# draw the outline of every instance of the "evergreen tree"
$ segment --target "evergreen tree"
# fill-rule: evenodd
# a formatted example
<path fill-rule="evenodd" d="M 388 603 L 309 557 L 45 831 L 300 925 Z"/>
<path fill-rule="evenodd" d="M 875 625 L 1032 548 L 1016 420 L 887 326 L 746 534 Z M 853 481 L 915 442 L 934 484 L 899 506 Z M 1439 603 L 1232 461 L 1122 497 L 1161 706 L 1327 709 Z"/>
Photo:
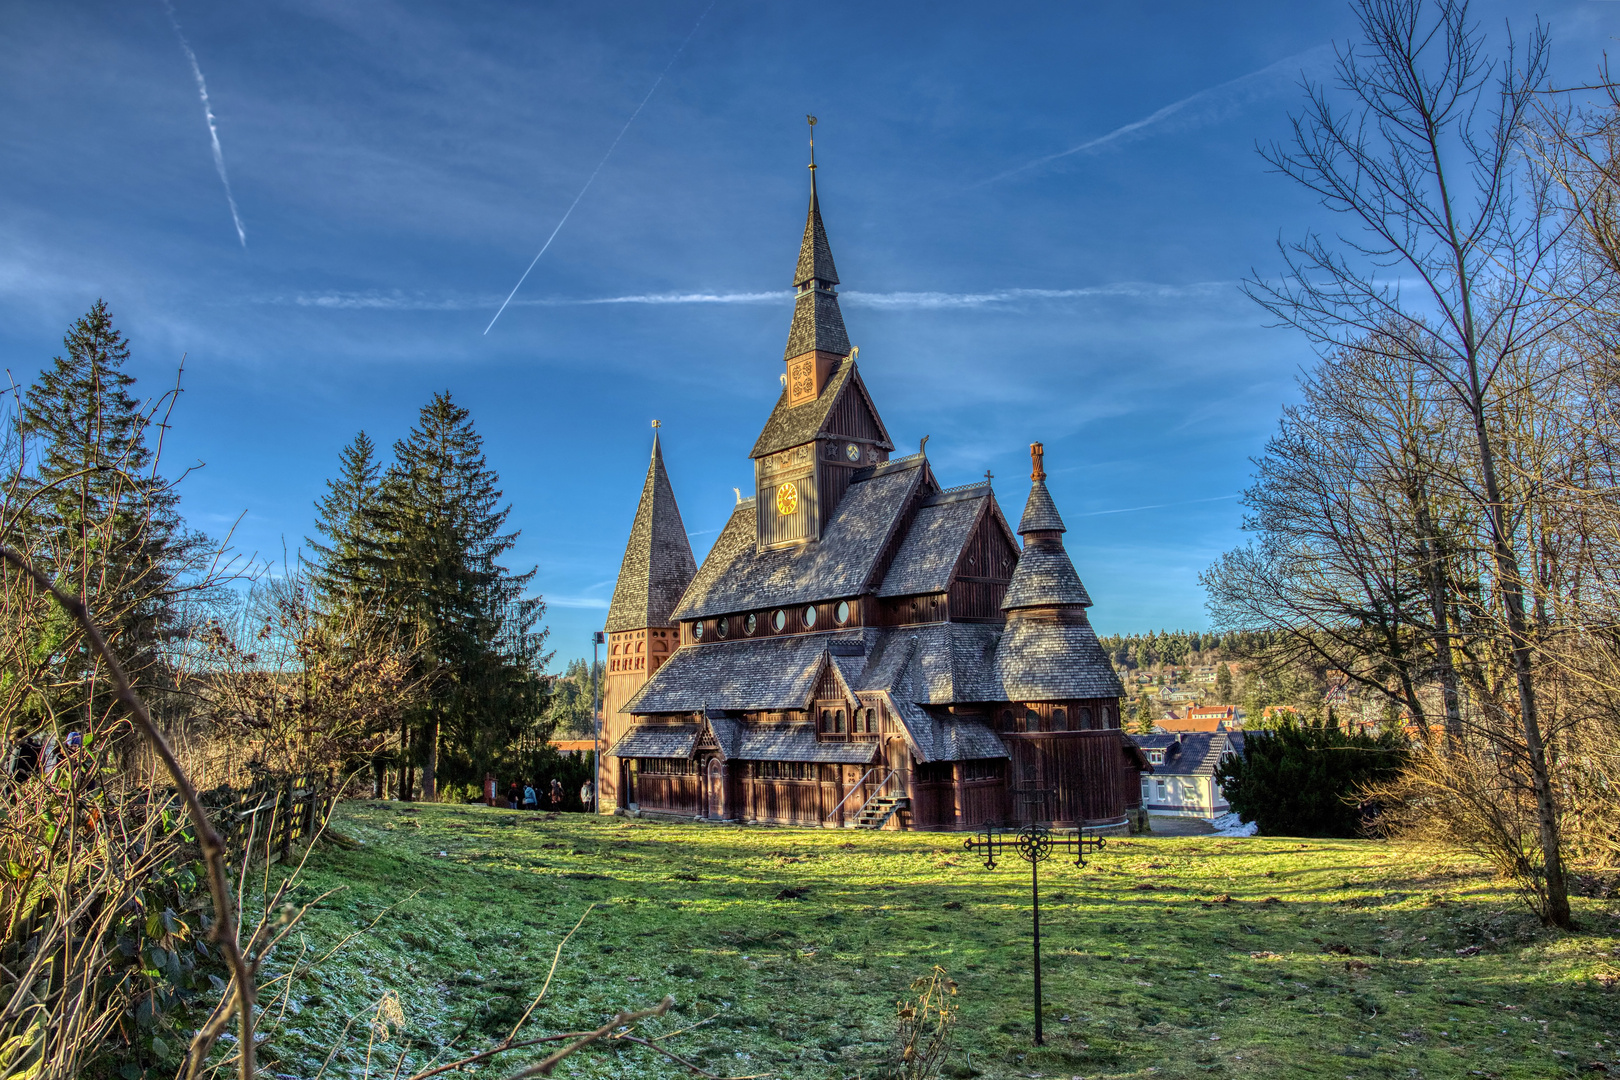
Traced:
<path fill-rule="evenodd" d="M 421 643 L 420 662 L 428 690 L 407 734 L 420 766 L 423 797 L 436 799 L 441 765 L 448 765 L 451 778 L 474 784 L 518 734 L 540 721 L 544 711 L 545 630 L 536 628 L 545 608 L 541 599 L 522 595 L 536 572 L 513 574 L 498 561 L 516 543 L 518 532 L 502 532 L 511 506 L 502 506 L 497 474 L 487 464 L 469 413 L 444 392 L 434 396 L 407 437 L 395 444 L 396 461 L 383 479 L 377 505 L 375 536 L 363 540 L 365 573 L 380 584 L 383 606 Z"/>
<path fill-rule="evenodd" d="M 21 543 L 41 569 L 84 598 L 131 677 L 150 683 L 164 641 L 178 631 L 181 578 L 206 541 L 185 531 L 172 486 L 159 475 L 145 433 L 153 418 L 129 391 L 136 380 L 122 369 L 130 356 L 126 340 L 114 326 L 105 302 L 98 300 L 86 315 L 77 320 L 64 338 L 65 354 L 56 358 L 23 395 L 16 424 L 19 446 L 18 504 L 26 506 Z M 88 677 L 94 664 L 76 629 L 58 641 L 63 683 L 78 699 L 70 707 L 91 710 L 108 689 Z"/>
<path fill-rule="evenodd" d="M 1233 678 L 1228 664 L 1222 661 L 1217 668 L 1215 683 L 1215 690 L 1218 701 L 1222 704 L 1231 704 L 1233 693 Z"/>
<path fill-rule="evenodd" d="M 1407 750 L 1399 732 L 1346 734 L 1331 719 L 1320 722 L 1285 722 L 1270 730 L 1247 732 L 1242 756 L 1228 756 L 1217 766 L 1215 777 L 1231 806 L 1244 822 L 1255 821 L 1264 835 L 1353 837 L 1363 832 L 1362 790 L 1394 779 L 1405 765 Z"/>
<path fill-rule="evenodd" d="M 340 452 L 338 477 L 327 482 L 327 493 L 316 504 L 316 529 L 326 540 L 305 539 L 314 556 L 310 560 L 313 585 L 320 603 L 327 607 L 350 602 L 371 606 L 379 599 L 381 590 L 372 572 L 376 569 L 372 556 L 378 544 L 381 513 L 382 471 L 373 442 L 363 430 Z"/>
<path fill-rule="evenodd" d="M 1151 734 L 1158 718 L 1158 711 L 1152 702 L 1150 696 L 1147 691 L 1143 690 L 1139 692 L 1134 711 L 1134 729 L 1137 734 Z"/>

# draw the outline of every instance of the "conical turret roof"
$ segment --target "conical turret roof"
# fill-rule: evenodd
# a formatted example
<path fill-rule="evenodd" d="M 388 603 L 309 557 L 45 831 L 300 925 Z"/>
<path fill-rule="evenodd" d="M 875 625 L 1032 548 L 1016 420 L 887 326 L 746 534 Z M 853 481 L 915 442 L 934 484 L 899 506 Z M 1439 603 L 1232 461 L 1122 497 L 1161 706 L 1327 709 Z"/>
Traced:
<path fill-rule="evenodd" d="M 1066 528 L 1045 485 L 1044 458 L 1044 445 L 1037 442 L 1030 445 L 1032 465 L 1032 488 L 1017 531 L 1020 535 L 1036 532 L 1065 532 Z"/>
<path fill-rule="evenodd" d="M 1091 606 L 1092 602 L 1063 545 L 1061 536 L 1065 527 L 1045 483 L 1042 443 L 1031 444 L 1032 470 L 1032 487 L 1018 530 L 1026 540 L 1001 608 L 1007 611 L 1027 608 Z"/>
<path fill-rule="evenodd" d="M 655 432 L 651 460 L 607 617 L 606 629 L 611 632 L 670 625 L 672 614 L 696 572 L 696 564 L 666 470 L 657 433 Z"/>
<path fill-rule="evenodd" d="M 797 291 L 794 314 L 783 359 L 790 359 L 814 351 L 822 351 L 841 356 L 849 355 L 851 348 L 834 287 L 838 280 L 820 211 L 814 172 L 812 170 L 810 202 L 794 282 Z"/>

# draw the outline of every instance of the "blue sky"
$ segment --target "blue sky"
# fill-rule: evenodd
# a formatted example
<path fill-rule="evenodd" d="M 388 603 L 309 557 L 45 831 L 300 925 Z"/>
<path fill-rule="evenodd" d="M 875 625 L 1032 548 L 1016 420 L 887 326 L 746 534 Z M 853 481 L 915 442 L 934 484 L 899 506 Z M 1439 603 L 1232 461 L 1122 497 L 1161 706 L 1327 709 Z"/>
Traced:
<path fill-rule="evenodd" d="M 930 459 L 947 486 L 994 472 L 1003 507 L 1015 519 L 1027 493 L 1027 443 L 1045 441 L 1052 488 L 1101 633 L 1205 625 L 1198 572 L 1242 538 L 1238 494 L 1309 350 L 1237 292 L 1245 273 L 1276 271 L 1275 239 L 1333 221 L 1258 159 L 1255 143 L 1283 137 L 1301 73 L 1326 74 L 1331 45 L 1355 29 L 1341 3 L 930 4 L 686 2 L 570 4 L 332 0 L 228 5 L 150 2 L 0 5 L 0 359 L 25 383 L 58 351 L 65 326 L 101 296 L 132 340 L 141 389 L 157 393 L 186 355 L 185 394 L 165 451 L 170 471 L 205 462 L 184 484 L 183 508 L 195 525 L 219 534 L 236 522 L 235 547 L 271 560 L 301 543 L 339 450 L 362 427 L 386 447 L 434 391 L 448 389 L 472 411 L 523 534 L 511 564 L 536 567 L 559 660 L 583 654 L 606 609 L 658 418 L 676 494 L 700 560 L 752 474 L 747 454 L 779 390 L 792 273 L 807 195 L 805 113 L 817 114 L 819 183 L 848 325 L 867 383 L 902 453 L 928 434 Z M 1475 3 L 1487 28 L 1550 23 L 1559 77 L 1585 82 L 1620 26 L 1620 3 Z M 485 326 L 612 145 L 613 152 L 493 329 Z M 198 88 L 204 76 L 234 219 Z"/>

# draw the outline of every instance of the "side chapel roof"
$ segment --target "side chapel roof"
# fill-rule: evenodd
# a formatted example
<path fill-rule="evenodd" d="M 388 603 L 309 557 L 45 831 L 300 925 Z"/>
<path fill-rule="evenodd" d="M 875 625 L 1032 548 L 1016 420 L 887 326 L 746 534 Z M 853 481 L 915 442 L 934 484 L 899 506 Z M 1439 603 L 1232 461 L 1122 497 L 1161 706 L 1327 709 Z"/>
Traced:
<path fill-rule="evenodd" d="M 664 464 L 659 439 L 655 431 L 651 460 L 605 623 L 609 632 L 672 625 L 674 611 L 697 570 L 688 538 Z"/>

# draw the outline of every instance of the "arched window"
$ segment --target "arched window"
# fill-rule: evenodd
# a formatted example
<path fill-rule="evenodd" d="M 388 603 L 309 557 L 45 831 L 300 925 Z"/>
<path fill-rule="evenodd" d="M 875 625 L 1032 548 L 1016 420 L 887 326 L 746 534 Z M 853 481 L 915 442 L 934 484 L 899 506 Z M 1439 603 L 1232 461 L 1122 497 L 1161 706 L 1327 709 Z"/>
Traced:
<path fill-rule="evenodd" d="M 1025 730 L 1031 732 L 1037 732 L 1041 730 L 1041 721 L 1038 712 L 1031 708 L 1026 710 L 1025 715 Z"/>
<path fill-rule="evenodd" d="M 1052 710 L 1051 719 L 1051 731 L 1068 731 L 1068 717 L 1067 710 L 1061 707 L 1057 707 Z"/>
<path fill-rule="evenodd" d="M 877 731 L 875 709 L 868 707 L 865 711 L 865 726 L 864 731 L 868 734 L 875 734 Z"/>
<path fill-rule="evenodd" d="M 1082 707 L 1076 711 L 1077 729 L 1085 730 L 1091 728 L 1092 724 L 1092 713 L 1090 708 Z"/>
<path fill-rule="evenodd" d="M 838 709 L 835 714 L 834 727 L 834 732 L 838 734 L 843 734 L 845 725 L 845 714 L 843 709 Z"/>
<path fill-rule="evenodd" d="M 1002 729 L 1009 732 L 1014 730 L 1014 712 L 1010 709 L 1004 709 L 1001 714 Z"/>

